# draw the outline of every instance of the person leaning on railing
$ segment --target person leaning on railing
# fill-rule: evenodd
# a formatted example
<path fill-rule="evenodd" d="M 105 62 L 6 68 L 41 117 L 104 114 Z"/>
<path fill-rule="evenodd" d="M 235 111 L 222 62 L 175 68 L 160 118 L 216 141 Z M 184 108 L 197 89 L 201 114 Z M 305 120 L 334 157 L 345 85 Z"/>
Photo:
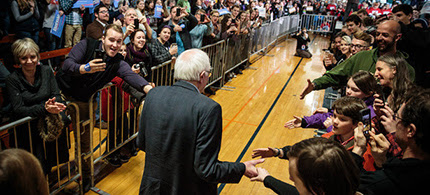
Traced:
<path fill-rule="evenodd" d="M 66 144 L 66 135 L 64 122 L 67 118 L 63 111 L 65 110 L 66 106 L 60 95 L 60 91 L 58 87 L 53 73 L 50 67 L 45 65 L 40 64 L 39 48 L 33 40 L 29 38 L 24 38 L 13 42 L 12 49 L 15 61 L 21 68 L 17 69 L 7 77 L 6 82 L 7 93 L 11 102 L 13 118 L 18 119 L 29 116 L 37 119 L 30 122 L 30 135 L 27 124 L 21 125 L 16 128 L 16 131 L 10 130 L 10 140 L 11 146 L 25 149 L 31 152 L 38 158 L 42 165 L 45 174 L 48 174 L 51 169 L 57 163 L 55 139 L 58 139 L 58 156 L 61 163 L 67 162 L 69 158 L 68 148 Z M 15 136 L 17 140 L 15 144 Z M 32 145 L 30 145 L 30 137 Z"/>
<path fill-rule="evenodd" d="M 139 91 L 147 93 L 154 87 L 138 74 L 133 72 L 128 64 L 123 60 L 123 56 L 118 53 L 122 45 L 123 39 L 123 33 L 121 27 L 115 24 L 109 24 L 106 28 L 102 40 L 85 39 L 73 47 L 65 61 L 62 69 L 57 74 L 57 78 L 62 92 L 67 96 L 68 100 L 74 101 L 79 107 L 79 111 L 80 119 L 84 121 L 90 119 L 89 111 L 90 107 L 89 101 L 92 95 L 117 76 L 121 77 L 123 80 Z M 90 185 L 90 167 L 91 163 L 89 159 L 83 159 L 82 167 L 83 175 L 84 190 L 88 192 Z M 90 152 L 90 136 L 89 129 L 82 129 L 81 144 L 82 153 L 86 153 Z M 76 114 L 76 111 L 71 111 L 72 115 Z M 77 155 L 76 158 L 82 158 Z M 73 116 L 72 121 L 76 118 Z M 94 55 L 99 54 L 100 56 Z"/>

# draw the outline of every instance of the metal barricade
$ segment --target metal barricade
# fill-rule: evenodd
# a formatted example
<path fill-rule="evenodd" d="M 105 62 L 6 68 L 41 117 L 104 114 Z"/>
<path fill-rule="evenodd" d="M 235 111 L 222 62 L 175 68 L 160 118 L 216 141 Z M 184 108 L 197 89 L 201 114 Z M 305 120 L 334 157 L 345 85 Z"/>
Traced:
<path fill-rule="evenodd" d="M 212 75 L 209 79 L 208 83 L 205 88 L 206 88 L 214 84 L 219 81 L 219 87 L 222 87 L 224 84 L 224 79 L 223 81 L 225 68 L 226 44 L 226 42 L 227 41 L 223 40 L 216 43 L 202 47 L 201 50 L 207 53 L 209 57 L 212 70 Z"/>
<path fill-rule="evenodd" d="M 37 125 L 38 121 L 38 118 L 33 118 L 28 116 L 0 127 L 0 132 L 4 132 L 8 131 L 10 138 L 9 142 L 5 143 L 5 149 L 0 144 L 0 151 L 9 148 L 20 148 L 28 151 L 37 157 L 43 166 L 47 166 L 51 169 L 48 173 L 47 181 L 49 185 L 50 194 L 57 194 L 67 186 L 73 182 L 77 182 L 79 184 L 80 194 L 83 194 L 82 181 L 81 177 L 82 173 L 81 158 L 75 159 L 73 154 L 76 152 L 80 157 L 81 153 L 80 144 L 75 144 L 80 142 L 80 130 L 79 125 L 75 125 L 79 128 L 73 129 L 76 133 L 76 140 L 74 140 L 74 136 L 70 136 L 71 129 L 67 125 L 63 130 L 62 134 L 65 134 L 66 144 L 66 148 L 62 148 L 68 151 L 67 157 L 62 157 L 68 159 L 61 159 L 68 162 L 60 162 L 59 143 L 61 143 L 58 138 L 54 141 L 48 143 L 43 140 L 38 133 Z M 80 108 L 74 103 L 68 103 L 66 111 L 73 107 L 76 111 Z M 55 165 L 48 161 L 53 159 L 55 160 Z M 79 115 L 76 115 L 76 121 L 79 121 Z"/>
<path fill-rule="evenodd" d="M 174 76 L 173 72 L 174 68 L 175 60 L 169 60 L 159 65 L 151 67 L 151 71 L 149 75 L 150 79 L 150 82 L 152 82 L 157 86 L 170 86 L 174 84 L 175 82 L 174 78 L 172 77 Z"/>
<path fill-rule="evenodd" d="M 322 15 L 308 14 L 304 14 L 301 16 L 300 25 L 300 29 L 306 28 L 308 32 L 314 32 L 331 33 L 333 28 L 332 28 L 334 24 L 335 18 L 334 16 Z"/>
<path fill-rule="evenodd" d="M 297 31 L 299 24 L 299 15 L 293 15 L 291 16 L 285 16 L 278 19 L 270 23 L 262 25 L 261 27 L 252 31 L 250 40 L 249 44 L 250 44 L 248 51 L 249 55 L 249 60 L 251 63 L 259 59 L 259 57 L 253 57 L 257 54 L 261 56 L 265 55 L 275 46 L 279 43 L 286 39 L 289 33 Z"/>
<path fill-rule="evenodd" d="M 226 49 L 226 53 L 225 70 L 224 74 L 228 73 L 230 72 L 243 63 L 247 61 L 249 57 L 247 52 L 242 52 L 244 51 L 246 46 L 250 47 L 249 46 L 249 41 L 248 34 L 244 34 L 240 35 L 235 35 L 234 37 L 230 38 L 227 40 Z"/>
<path fill-rule="evenodd" d="M 140 114 L 139 109 L 142 104 L 141 99 L 137 99 L 124 91 L 123 88 L 124 83 L 118 82 L 115 85 L 111 83 L 100 89 L 92 95 L 89 101 L 89 113 L 90 119 L 85 123 L 90 125 L 90 151 L 85 157 L 85 159 L 90 159 L 91 165 L 91 186 L 93 191 L 101 191 L 95 187 L 95 165 L 99 162 L 130 142 L 132 149 L 134 142 L 131 141 L 137 137 L 138 130 L 139 116 Z M 101 125 L 102 119 L 107 122 L 107 129 L 95 128 L 95 124 L 96 120 L 95 116 L 97 108 L 99 117 L 98 121 Z M 97 94 L 100 94 L 99 98 L 97 102 Z M 166 66 L 171 63 L 166 63 Z"/>

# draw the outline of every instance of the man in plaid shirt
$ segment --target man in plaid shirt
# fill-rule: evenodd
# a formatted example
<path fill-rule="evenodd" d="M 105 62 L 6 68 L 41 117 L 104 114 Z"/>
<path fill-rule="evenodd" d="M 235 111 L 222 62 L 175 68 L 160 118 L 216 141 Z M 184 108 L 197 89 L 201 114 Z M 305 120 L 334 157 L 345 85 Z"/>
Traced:
<path fill-rule="evenodd" d="M 81 40 L 82 30 L 82 23 L 83 25 L 81 14 L 84 12 L 85 8 L 82 4 L 80 8 L 72 8 L 74 3 L 78 0 L 59 0 L 60 6 L 60 15 L 66 14 L 64 31 L 65 35 L 65 47 L 71 47 L 75 45 Z"/>

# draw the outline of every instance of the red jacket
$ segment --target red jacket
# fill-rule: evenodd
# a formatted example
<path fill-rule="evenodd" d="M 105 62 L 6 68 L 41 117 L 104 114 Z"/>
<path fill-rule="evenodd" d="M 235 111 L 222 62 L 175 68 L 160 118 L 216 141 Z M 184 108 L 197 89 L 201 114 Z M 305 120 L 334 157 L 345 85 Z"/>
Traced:
<path fill-rule="evenodd" d="M 114 114 L 115 111 L 113 99 L 112 95 L 115 95 L 115 87 L 111 87 L 109 91 L 108 89 L 103 89 L 100 97 L 102 102 L 101 108 L 102 112 L 102 119 L 105 121 L 112 121 L 113 120 L 115 115 Z M 111 82 L 116 86 L 117 90 L 117 97 L 118 101 L 117 108 L 118 114 L 117 112 L 117 117 L 119 117 L 128 110 L 130 104 L 130 109 L 132 109 L 135 107 L 129 101 L 130 94 L 127 93 L 122 90 L 122 86 L 124 82 L 120 77 L 115 77 Z M 109 99 L 109 120 L 107 116 L 108 112 L 108 97 Z M 125 101 L 121 101 L 123 95 Z M 122 106 L 122 113 L 120 111 Z M 121 102 L 123 102 L 123 105 L 121 105 Z"/>

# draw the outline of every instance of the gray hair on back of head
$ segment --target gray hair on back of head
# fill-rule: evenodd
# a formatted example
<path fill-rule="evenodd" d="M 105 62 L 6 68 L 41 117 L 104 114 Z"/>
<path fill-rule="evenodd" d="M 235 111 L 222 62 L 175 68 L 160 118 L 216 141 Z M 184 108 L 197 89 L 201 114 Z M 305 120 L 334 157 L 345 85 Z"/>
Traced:
<path fill-rule="evenodd" d="M 205 71 L 209 72 L 211 69 L 209 56 L 203 51 L 199 49 L 191 49 L 183 52 L 176 60 L 174 71 L 174 78 L 179 80 L 194 81 L 199 81 L 200 79 L 200 73 L 204 71 Z"/>

